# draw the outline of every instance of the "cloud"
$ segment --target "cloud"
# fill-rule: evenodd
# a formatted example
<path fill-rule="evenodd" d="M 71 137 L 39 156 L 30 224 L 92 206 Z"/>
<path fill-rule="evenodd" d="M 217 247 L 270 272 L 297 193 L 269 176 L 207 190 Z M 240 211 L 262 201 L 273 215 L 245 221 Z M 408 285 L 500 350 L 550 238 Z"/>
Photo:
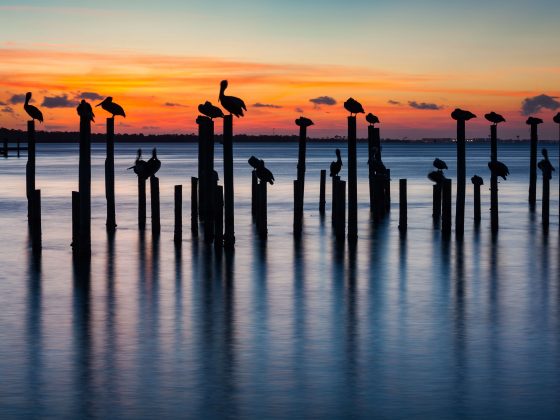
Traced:
<path fill-rule="evenodd" d="M 394 100 L 388 100 L 387 103 L 391 105 L 400 105 L 398 106 L 402 105 L 401 102 Z"/>
<path fill-rule="evenodd" d="M 408 105 L 413 108 L 423 110 L 438 110 L 443 109 L 443 106 L 432 103 L 421 102 L 419 103 L 415 101 L 408 101 Z"/>
<path fill-rule="evenodd" d="M 324 105 L 331 106 L 336 104 L 337 103 L 335 99 L 329 96 L 321 96 L 319 97 L 310 99 L 309 101 L 313 103 L 316 106 Z"/>
<path fill-rule="evenodd" d="M 169 107 L 187 107 L 187 105 L 185 105 L 178 103 L 169 102 L 165 102 L 164 105 L 164 106 Z"/>
<path fill-rule="evenodd" d="M 77 96 L 87 100 L 93 100 L 91 101 L 101 100 L 105 99 L 105 97 L 95 92 L 82 92 L 78 95 Z"/>
<path fill-rule="evenodd" d="M 78 104 L 73 100 L 68 98 L 66 94 L 63 95 L 50 97 L 45 96 L 42 104 L 40 105 L 49 108 L 64 108 L 73 107 Z"/>
<path fill-rule="evenodd" d="M 295 107 L 295 112 L 299 113 L 303 113 L 304 112 L 302 108 L 301 107 L 297 107 L 296 109 Z"/>
<path fill-rule="evenodd" d="M 526 98 L 522 101 L 521 108 L 521 113 L 527 116 L 531 114 L 539 112 L 542 108 L 553 110 L 560 108 L 560 102 L 556 100 L 558 97 L 549 96 L 545 94 L 541 94 L 530 98 Z"/>
<path fill-rule="evenodd" d="M 11 104 L 17 104 L 24 103 L 25 101 L 25 94 L 16 94 L 11 96 L 8 101 Z"/>
<path fill-rule="evenodd" d="M 5 106 L 0 109 L 0 112 L 4 113 L 8 113 L 12 114 L 14 113 L 14 109 L 10 106 Z"/>
<path fill-rule="evenodd" d="M 282 106 L 271 104 L 267 104 L 258 102 L 254 104 L 253 103 L 252 107 L 261 108 L 269 108 L 278 109 L 283 108 Z"/>
<path fill-rule="evenodd" d="M 147 130 L 154 130 L 160 128 L 157 126 L 152 126 L 146 125 L 148 126 L 142 126 L 142 129 Z"/>

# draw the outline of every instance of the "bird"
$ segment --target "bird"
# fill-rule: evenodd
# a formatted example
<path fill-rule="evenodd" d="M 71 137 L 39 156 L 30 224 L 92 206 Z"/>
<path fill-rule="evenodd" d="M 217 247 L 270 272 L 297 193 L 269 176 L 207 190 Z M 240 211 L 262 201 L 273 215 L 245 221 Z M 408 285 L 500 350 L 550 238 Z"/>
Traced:
<path fill-rule="evenodd" d="M 145 173 L 143 175 L 146 179 L 150 177 L 155 175 L 159 170 L 161 166 L 161 162 L 160 161 L 157 157 L 157 149 L 154 147 L 152 151 L 152 156 L 146 163 L 145 169 Z"/>
<path fill-rule="evenodd" d="M 359 102 L 352 98 L 349 98 L 348 100 L 344 102 L 344 107 L 348 112 L 349 110 L 350 114 L 364 113 L 364 110 L 362 106 Z"/>
<path fill-rule="evenodd" d="M 223 118 L 224 116 L 223 112 L 219 107 L 215 106 L 211 103 L 211 102 L 207 101 L 203 104 L 199 104 L 198 107 L 199 112 L 208 117 L 211 119 L 218 118 Z"/>
<path fill-rule="evenodd" d="M 552 179 L 552 171 L 555 171 L 555 169 L 550 162 L 548 156 L 548 152 L 546 148 L 542 148 L 542 154 L 545 158 L 538 162 L 538 168 L 543 172 L 543 176 L 548 180 Z"/>
<path fill-rule="evenodd" d="M 80 103 L 77 107 L 77 112 L 80 117 L 83 117 L 90 121 L 95 122 L 94 118 L 95 116 L 92 109 L 91 105 L 83 99 L 82 99 Z"/>
<path fill-rule="evenodd" d="M 492 174 L 492 175 L 501 177 L 505 180 L 506 180 L 506 176 L 510 175 L 508 167 L 503 163 L 499 161 L 492 161 L 488 163 L 488 166 Z"/>
<path fill-rule="evenodd" d="M 133 169 L 134 173 L 138 175 L 140 177 L 145 171 L 145 167 L 147 162 L 142 159 L 142 150 L 140 147 L 137 151 L 137 156 L 134 165 L 126 169 L 128 170 Z"/>
<path fill-rule="evenodd" d="M 255 170 L 257 178 L 261 181 L 270 183 L 272 186 L 274 183 L 274 177 L 271 171 L 266 168 L 264 160 L 259 159 L 254 156 L 251 156 L 248 161 L 248 162 Z"/>
<path fill-rule="evenodd" d="M 441 170 L 437 170 L 439 171 L 433 171 L 429 173 L 428 174 L 427 176 L 429 179 L 437 184 L 441 184 L 442 183 L 447 179 L 444 174 Z"/>
<path fill-rule="evenodd" d="M 476 115 L 468 111 L 459 109 L 460 108 L 456 108 L 451 114 L 451 117 L 456 120 L 467 121 L 473 118 L 476 118 Z"/>
<path fill-rule="evenodd" d="M 111 97 L 107 97 L 100 103 L 95 106 L 100 106 L 106 111 L 112 114 L 112 119 L 116 116 L 121 116 L 126 117 L 124 110 L 121 106 L 113 102 L 113 98 Z"/>
<path fill-rule="evenodd" d="M 493 112 L 488 113 L 484 115 L 485 119 L 494 124 L 495 125 L 496 125 L 501 122 L 505 122 L 506 121 L 504 117 L 503 116 L 492 111 Z"/>
<path fill-rule="evenodd" d="M 33 120 L 37 120 L 42 123 L 43 121 L 43 115 L 41 111 L 36 107 L 32 105 L 28 104 L 32 96 L 32 92 L 27 92 L 25 98 L 24 109 L 27 113 L 32 119 Z"/>
<path fill-rule="evenodd" d="M 296 125 L 302 127 L 308 127 L 315 124 L 313 122 L 311 119 L 301 116 L 303 117 L 301 117 L 295 120 Z"/>
<path fill-rule="evenodd" d="M 526 124 L 529 125 L 535 125 L 543 123 L 543 120 L 539 118 L 534 117 L 530 117 L 526 120 Z"/>
<path fill-rule="evenodd" d="M 221 80 L 220 86 L 219 101 L 226 110 L 232 115 L 234 115 L 239 118 L 244 116 L 243 111 L 247 111 L 246 105 L 242 99 L 233 96 L 229 96 L 225 95 L 225 91 L 228 86 L 228 80 Z"/>
<path fill-rule="evenodd" d="M 438 158 L 435 158 L 433 162 L 433 165 L 436 169 L 441 170 L 448 169 L 448 167 L 446 163 L 442 160 Z"/>
<path fill-rule="evenodd" d="M 373 172 L 379 175 L 388 173 L 386 167 L 383 162 L 379 159 L 378 158 L 374 158 L 371 163 L 368 159 L 368 165 L 371 164 L 373 165 Z"/>
<path fill-rule="evenodd" d="M 553 121 L 556 123 L 560 124 L 560 112 L 558 113 L 553 117 Z"/>
<path fill-rule="evenodd" d="M 366 116 L 366 121 L 372 125 L 376 125 L 375 124 L 380 122 L 378 117 L 371 113 L 368 113 Z"/>
<path fill-rule="evenodd" d="M 337 148 L 335 151 L 337 157 L 336 161 L 331 162 L 330 167 L 330 177 L 334 177 L 338 175 L 343 166 L 341 156 L 340 149 Z"/>
<path fill-rule="evenodd" d="M 475 174 L 471 179 L 471 182 L 475 185 L 479 185 L 477 186 L 484 185 L 483 178 Z"/>

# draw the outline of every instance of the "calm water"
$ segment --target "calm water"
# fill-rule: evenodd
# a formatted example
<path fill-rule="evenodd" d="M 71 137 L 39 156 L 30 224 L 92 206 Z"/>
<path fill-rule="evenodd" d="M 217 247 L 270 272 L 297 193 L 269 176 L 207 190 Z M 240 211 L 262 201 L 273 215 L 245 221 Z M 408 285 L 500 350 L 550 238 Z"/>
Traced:
<path fill-rule="evenodd" d="M 117 145 L 116 179 L 118 232 L 113 242 L 106 239 L 102 144 L 93 146 L 93 255 L 90 269 L 74 270 L 71 255 L 71 191 L 77 189 L 77 147 L 66 145 L 38 145 L 37 182 L 43 197 L 43 251 L 41 260 L 31 258 L 28 246 L 24 176 L 25 159 L 0 159 L 0 417 L 5 418 L 344 418 L 558 418 L 560 414 L 560 298 L 557 177 L 552 182 L 550 234 L 542 235 L 539 200 L 537 215 L 528 213 L 528 145 L 500 145 L 500 158 L 510 166 L 511 178 L 500 184 L 500 233 L 493 243 L 489 234 L 489 190 L 483 186 L 483 218 L 480 231 L 472 229 L 472 186 L 469 182 L 465 241 L 443 241 L 431 223 L 431 184 L 425 177 L 435 156 L 447 161 L 454 178 L 454 145 L 385 146 L 383 153 L 393 179 L 393 209 L 385 224 L 372 228 L 369 218 L 365 147 L 359 146 L 359 238 L 355 246 L 336 247 L 332 239 L 329 202 L 324 223 L 318 216 L 319 171 L 334 159 L 333 146 L 309 145 L 308 150 L 304 238 L 300 244 L 292 240 L 292 182 L 296 173 L 297 145 L 235 145 L 236 252 L 219 255 L 189 237 L 190 177 L 196 175 L 196 147 L 192 145 L 161 145 L 162 235 L 154 243 L 148 230 L 143 239 L 136 228 L 136 179 L 126 168 L 134 159 L 136 146 Z M 262 157 L 278 180 L 269 190 L 269 239 L 265 245 L 255 240 L 250 214 L 250 168 L 245 161 L 252 154 Z M 184 184 L 184 243 L 177 253 L 173 245 L 173 184 Z M 468 145 L 467 175 L 481 174 L 488 185 L 488 145 Z M 409 228 L 406 238 L 398 237 L 398 178 L 408 178 Z M 217 146 L 217 167 L 222 175 L 221 148 Z M 550 148 L 552 162 L 558 162 L 557 145 Z"/>

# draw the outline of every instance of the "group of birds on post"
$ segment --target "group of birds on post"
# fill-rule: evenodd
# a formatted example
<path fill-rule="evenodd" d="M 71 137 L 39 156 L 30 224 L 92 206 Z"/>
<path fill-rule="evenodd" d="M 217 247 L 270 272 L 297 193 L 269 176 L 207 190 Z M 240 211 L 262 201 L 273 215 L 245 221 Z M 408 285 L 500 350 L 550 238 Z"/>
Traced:
<path fill-rule="evenodd" d="M 244 111 L 248 111 L 243 100 L 237 97 L 225 95 L 225 91 L 228 86 L 228 80 L 222 80 L 220 84 L 220 90 L 218 98 L 218 101 L 227 112 L 239 118 L 244 116 Z M 215 118 L 223 118 L 224 114 L 222 110 L 207 100 L 205 103 L 198 106 L 198 111 L 203 115 L 213 120 Z"/>
<path fill-rule="evenodd" d="M 152 151 L 152 157 L 147 161 L 142 160 L 142 150 L 140 147 L 137 151 L 137 156 L 134 165 L 126 169 L 128 170 L 133 169 L 134 173 L 137 175 L 140 180 L 145 180 L 156 174 L 159 170 L 161 166 L 161 163 L 157 156 L 157 149 L 154 147 Z"/>

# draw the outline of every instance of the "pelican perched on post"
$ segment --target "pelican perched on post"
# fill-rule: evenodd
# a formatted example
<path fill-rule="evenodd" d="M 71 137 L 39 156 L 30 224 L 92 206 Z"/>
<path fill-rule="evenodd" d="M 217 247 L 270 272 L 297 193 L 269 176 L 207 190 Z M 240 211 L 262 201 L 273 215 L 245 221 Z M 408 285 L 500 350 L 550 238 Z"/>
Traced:
<path fill-rule="evenodd" d="M 296 125 L 302 127 L 308 127 L 315 124 L 313 122 L 311 119 L 301 116 L 303 117 L 301 117 L 295 120 Z"/>
<path fill-rule="evenodd" d="M 436 170 L 438 171 L 433 171 L 428 174 L 427 176 L 431 181 L 436 183 L 437 184 L 441 184 L 447 179 L 444 174 L 441 170 Z"/>
<path fill-rule="evenodd" d="M 274 177 L 271 171 L 266 168 L 264 160 L 259 159 L 254 156 L 251 156 L 248 161 L 248 162 L 255 170 L 257 178 L 262 182 L 267 182 L 273 185 L 274 183 Z"/>
<path fill-rule="evenodd" d="M 335 151 L 337 157 L 336 161 L 331 162 L 330 167 L 330 177 L 333 177 L 338 176 L 339 173 L 342 168 L 343 164 L 342 165 L 341 153 L 338 147 Z"/>
<path fill-rule="evenodd" d="M 95 122 L 94 118 L 95 116 L 92 109 L 91 105 L 83 99 L 82 99 L 80 103 L 77 107 L 77 112 L 79 116 L 85 118 L 90 121 Z"/>
<path fill-rule="evenodd" d="M 548 156 L 548 152 L 546 148 L 542 148 L 542 154 L 544 158 L 544 159 L 538 162 L 538 168 L 543 172 L 543 176 L 548 179 L 552 179 L 552 171 L 556 170 L 550 162 Z"/>
<path fill-rule="evenodd" d="M 247 111 L 246 105 L 242 99 L 233 96 L 229 96 L 225 95 L 225 91 L 228 86 L 228 80 L 221 80 L 220 86 L 219 101 L 222 105 L 230 114 L 234 115 L 238 118 L 244 116 L 243 111 Z"/>
<path fill-rule="evenodd" d="M 351 112 L 350 113 L 352 117 L 352 114 L 363 113 L 365 112 L 362 106 L 359 102 L 354 99 L 350 97 L 347 101 L 344 102 L 344 107 L 347 111 Z"/>
<path fill-rule="evenodd" d="M 484 115 L 485 119 L 494 124 L 495 125 L 500 124 L 498 123 L 504 122 L 506 121 L 504 117 L 503 116 L 492 111 L 493 112 L 488 113 Z"/>
<path fill-rule="evenodd" d="M 366 121 L 371 125 L 375 125 L 375 124 L 380 122 L 378 117 L 371 113 L 368 113 L 366 116 Z"/>
<path fill-rule="evenodd" d="M 223 112 L 219 107 L 215 106 L 211 103 L 211 102 L 207 101 L 203 104 L 199 104 L 198 107 L 199 112 L 208 117 L 211 119 L 218 118 L 223 118 L 224 116 Z"/>
<path fill-rule="evenodd" d="M 152 151 L 152 156 L 146 163 L 145 173 L 145 177 L 148 178 L 155 175 L 159 170 L 161 166 L 161 162 L 160 161 L 157 157 L 157 149 L 154 147 Z"/>
<path fill-rule="evenodd" d="M 141 177 L 142 175 L 145 171 L 145 167 L 147 162 L 142 159 L 142 150 L 140 147 L 137 151 L 137 156 L 134 165 L 126 169 L 128 170 L 133 169 L 134 173 Z"/>
<path fill-rule="evenodd" d="M 539 118 L 534 117 L 530 117 L 526 120 L 526 124 L 529 125 L 535 125 L 543 123 L 543 120 Z"/>
<path fill-rule="evenodd" d="M 476 115 L 468 111 L 457 108 L 451 113 L 451 117 L 455 120 L 458 120 L 467 121 L 473 118 L 476 118 Z"/>
<path fill-rule="evenodd" d="M 510 175 L 508 167 L 503 163 L 499 161 L 492 161 L 488 163 L 488 166 L 490 170 L 493 175 L 501 177 L 505 180 L 506 180 L 506 176 Z"/>
<path fill-rule="evenodd" d="M 112 114 L 112 119 L 116 116 L 121 116 L 126 117 L 124 110 L 121 106 L 113 102 L 113 98 L 112 97 L 108 97 L 105 99 L 100 103 L 95 106 L 100 106 L 106 111 Z"/>
<path fill-rule="evenodd" d="M 442 160 L 438 158 L 435 158 L 433 162 L 433 165 L 436 169 L 441 170 L 448 169 L 448 167 L 446 163 Z"/>
<path fill-rule="evenodd" d="M 475 174 L 471 179 L 472 184 L 477 185 L 479 186 L 484 185 L 483 178 Z"/>
<path fill-rule="evenodd" d="M 35 119 L 42 123 L 43 121 L 43 115 L 41 111 L 36 107 L 32 105 L 29 104 L 30 99 L 31 101 L 32 93 L 27 91 L 25 99 L 24 108 L 24 109 L 29 116 L 30 116 L 34 121 Z"/>

